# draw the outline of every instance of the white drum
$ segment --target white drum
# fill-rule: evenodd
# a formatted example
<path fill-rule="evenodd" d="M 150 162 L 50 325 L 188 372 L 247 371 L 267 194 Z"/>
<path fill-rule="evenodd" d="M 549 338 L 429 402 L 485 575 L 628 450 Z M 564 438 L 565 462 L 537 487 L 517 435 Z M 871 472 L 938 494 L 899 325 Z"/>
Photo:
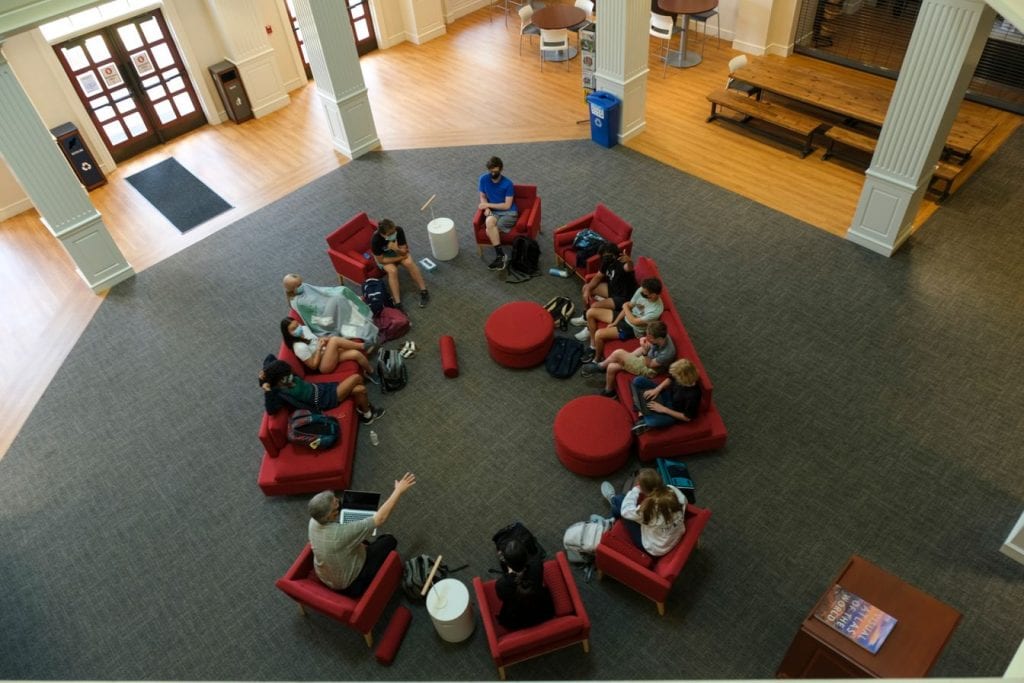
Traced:
<path fill-rule="evenodd" d="M 432 252 L 435 259 L 445 261 L 453 259 L 458 255 L 459 249 L 458 236 L 455 229 L 455 222 L 451 219 L 442 217 L 431 220 L 428 224 L 428 233 Z"/>
<path fill-rule="evenodd" d="M 447 578 L 433 584 L 426 598 L 426 606 L 439 636 L 444 640 L 450 642 L 462 642 L 473 633 L 475 623 L 468 589 L 462 582 L 456 579 Z"/>

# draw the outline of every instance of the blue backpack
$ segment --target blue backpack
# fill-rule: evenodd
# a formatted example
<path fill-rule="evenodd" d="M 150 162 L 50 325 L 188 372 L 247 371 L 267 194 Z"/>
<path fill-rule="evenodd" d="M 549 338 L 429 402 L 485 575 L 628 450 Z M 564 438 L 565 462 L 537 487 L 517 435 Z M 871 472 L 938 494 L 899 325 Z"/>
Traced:
<path fill-rule="evenodd" d="M 340 426 L 338 420 L 331 416 L 303 409 L 293 411 L 288 423 L 287 439 L 290 443 L 307 447 L 314 450 L 331 448 L 337 441 L 340 435 Z"/>
<path fill-rule="evenodd" d="M 580 268 L 585 266 L 588 259 L 599 251 L 600 247 L 606 240 L 598 233 L 588 228 L 582 230 L 575 235 L 572 245 L 576 256 L 576 260 L 575 267 Z"/>
<path fill-rule="evenodd" d="M 369 307 L 374 316 L 378 315 L 385 307 L 393 307 L 394 305 L 386 281 L 380 278 L 367 278 L 362 285 L 362 293 L 363 299 Z"/>

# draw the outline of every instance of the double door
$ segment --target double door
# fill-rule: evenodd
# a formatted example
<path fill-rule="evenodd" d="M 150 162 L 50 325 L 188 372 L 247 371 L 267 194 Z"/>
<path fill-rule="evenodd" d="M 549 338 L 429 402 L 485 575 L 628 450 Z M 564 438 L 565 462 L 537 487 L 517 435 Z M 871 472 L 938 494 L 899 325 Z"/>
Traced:
<path fill-rule="evenodd" d="M 115 161 L 121 161 L 207 123 L 194 89 L 159 9 L 146 13 L 62 43 L 54 48 L 79 96 Z"/>

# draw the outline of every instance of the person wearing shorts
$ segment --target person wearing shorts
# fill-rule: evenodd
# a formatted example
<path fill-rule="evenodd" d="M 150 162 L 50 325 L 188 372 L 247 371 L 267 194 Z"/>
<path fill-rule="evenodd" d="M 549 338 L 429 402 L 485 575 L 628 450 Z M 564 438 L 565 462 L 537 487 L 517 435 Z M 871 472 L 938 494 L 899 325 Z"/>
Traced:
<path fill-rule="evenodd" d="M 503 270 L 507 265 L 509 259 L 501 245 L 500 233 L 507 233 L 517 224 L 518 212 L 514 199 L 514 183 L 502 174 L 503 164 L 501 159 L 495 156 L 489 159 L 486 165 L 487 172 L 481 175 L 478 182 L 479 200 L 478 208 L 482 210 L 485 218 L 484 225 L 486 234 L 495 251 L 495 259 L 487 266 L 492 270 Z"/>
<path fill-rule="evenodd" d="M 576 333 L 576 338 L 581 341 L 587 341 L 590 335 L 588 318 L 598 322 L 609 324 L 620 311 L 624 303 L 628 301 L 638 286 L 630 254 L 621 250 L 615 243 L 605 242 L 599 249 L 598 253 L 601 259 L 599 271 L 583 285 L 581 293 L 583 300 L 584 314 L 570 320 L 572 325 L 589 328 Z"/>
<path fill-rule="evenodd" d="M 386 273 L 391 296 L 396 308 L 402 311 L 398 266 L 402 266 L 407 270 L 420 292 L 419 307 L 426 307 L 430 297 L 425 281 L 415 261 L 411 255 L 403 228 L 395 225 L 390 219 L 382 219 L 371 239 L 371 251 L 378 266 Z"/>
<path fill-rule="evenodd" d="M 646 332 L 646 327 L 649 322 L 659 319 L 664 309 L 664 304 L 661 298 L 662 284 L 657 278 L 645 278 L 629 301 L 625 303 L 617 316 L 606 327 L 597 330 L 597 321 L 588 316 L 588 336 L 591 342 L 590 348 L 584 352 L 582 362 L 589 362 L 602 357 L 604 344 L 608 341 L 618 339 L 623 341 L 643 336 Z"/>
<path fill-rule="evenodd" d="M 670 365 L 676 356 L 676 348 L 667 331 L 664 321 L 656 320 L 648 323 L 646 334 L 640 338 L 640 346 L 632 351 L 617 349 L 600 363 L 592 362 L 585 364 L 581 369 L 581 375 L 585 377 L 601 372 L 605 372 L 605 388 L 600 392 L 602 396 L 615 397 L 615 378 L 620 371 L 625 371 L 633 375 L 649 378 L 653 378 Z"/>

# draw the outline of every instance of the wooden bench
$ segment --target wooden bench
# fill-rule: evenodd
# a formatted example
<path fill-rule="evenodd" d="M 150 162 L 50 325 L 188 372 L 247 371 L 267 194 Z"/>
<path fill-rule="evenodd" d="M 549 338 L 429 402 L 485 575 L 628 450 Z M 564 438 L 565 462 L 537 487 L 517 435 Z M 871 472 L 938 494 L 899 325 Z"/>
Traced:
<path fill-rule="evenodd" d="M 711 114 L 707 119 L 708 123 L 718 118 L 742 124 L 752 119 L 757 119 L 800 136 L 803 140 L 800 157 L 805 157 L 813 151 L 811 140 L 814 133 L 827 124 L 811 116 L 794 111 L 778 105 L 748 97 L 736 92 L 723 89 L 713 91 L 706 96 L 711 105 Z M 719 106 L 741 113 L 745 117 L 739 121 L 725 117 L 721 117 L 718 111 Z"/>
<path fill-rule="evenodd" d="M 936 165 L 929 189 L 937 193 L 939 202 L 943 201 L 949 196 L 953 182 L 962 170 L 962 167 L 940 160 Z M 937 187 L 942 183 L 942 187 Z"/>
<path fill-rule="evenodd" d="M 869 154 L 873 154 L 877 143 L 876 139 L 858 132 L 836 126 L 834 126 L 823 132 L 828 141 L 826 149 L 823 155 L 823 159 L 828 159 L 834 155 L 834 146 L 837 142 L 843 145 Z"/>

